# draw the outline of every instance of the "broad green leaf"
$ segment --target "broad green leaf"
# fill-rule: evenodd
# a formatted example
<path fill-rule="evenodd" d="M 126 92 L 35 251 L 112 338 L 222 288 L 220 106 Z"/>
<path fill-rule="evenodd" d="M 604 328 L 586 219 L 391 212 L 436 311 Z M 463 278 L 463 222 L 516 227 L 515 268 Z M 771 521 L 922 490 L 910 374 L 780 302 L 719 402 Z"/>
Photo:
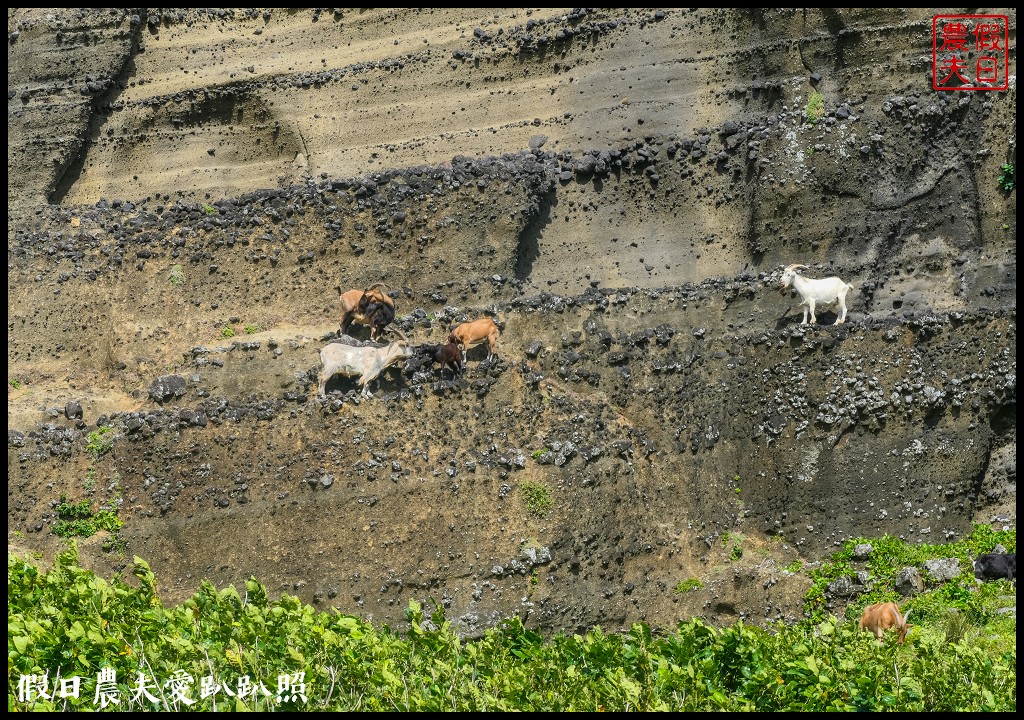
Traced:
<path fill-rule="evenodd" d="M 86 632 L 81 622 L 76 620 L 71 626 L 68 631 L 68 636 L 70 640 L 75 641 L 85 636 Z"/>
<path fill-rule="evenodd" d="M 819 672 L 818 668 L 813 656 L 805 656 L 804 661 L 807 667 L 813 674 L 817 675 Z"/>

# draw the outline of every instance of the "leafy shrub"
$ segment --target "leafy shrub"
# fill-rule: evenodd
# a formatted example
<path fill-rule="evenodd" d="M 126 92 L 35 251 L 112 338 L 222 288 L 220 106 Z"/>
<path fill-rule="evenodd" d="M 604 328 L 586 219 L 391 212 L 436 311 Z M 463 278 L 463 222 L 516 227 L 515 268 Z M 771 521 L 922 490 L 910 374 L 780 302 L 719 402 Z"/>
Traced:
<path fill-rule="evenodd" d="M 13 388 L 14 389 L 18 389 L 21 387 L 21 383 L 18 379 L 14 378 L 10 379 L 9 380 L 9 386 Z"/>
<path fill-rule="evenodd" d="M 245 325 L 244 332 L 247 334 L 256 334 L 259 330 L 257 326 L 251 324 Z"/>
<path fill-rule="evenodd" d="M 221 337 L 226 338 L 234 337 L 236 333 L 232 327 L 228 326 L 224 326 L 220 331 Z"/>
<path fill-rule="evenodd" d="M 202 210 L 205 214 L 210 215 L 218 214 L 217 208 L 208 203 L 204 203 L 201 207 Z"/>
<path fill-rule="evenodd" d="M 123 525 L 115 510 L 104 509 L 92 514 L 90 501 L 85 499 L 76 503 L 69 502 L 65 495 L 61 495 L 60 503 L 55 508 L 58 518 L 51 531 L 60 537 L 66 538 L 75 537 L 90 537 L 101 529 L 116 533 Z"/>
<path fill-rule="evenodd" d="M 522 493 L 527 510 L 532 513 L 540 517 L 546 516 L 550 509 L 553 503 L 548 487 L 540 483 L 530 480 L 525 480 L 520 485 L 520 492 Z"/>
<path fill-rule="evenodd" d="M 1004 652 L 966 642 L 947 644 L 941 636 L 923 633 L 900 647 L 891 636 L 882 644 L 851 622 L 831 617 L 820 623 L 777 624 L 763 629 L 742 623 L 718 630 L 695 617 L 661 633 L 640 622 L 619 633 L 604 633 L 601 628 L 544 638 L 513 617 L 471 639 L 457 636 L 438 602 L 428 618 L 418 600 L 410 600 L 405 615 L 409 630 L 400 633 L 353 616 L 317 610 L 286 594 L 275 601 L 254 577 L 240 591 L 232 586 L 219 590 L 204 580 L 195 594 L 176 607 L 164 606 L 156 593 L 156 578 L 144 560 L 134 557 L 135 587 L 115 577 L 109 584 L 78 565 L 77 547 L 73 540 L 48 572 L 9 554 L 8 575 L 9 710 L 94 710 L 97 671 L 109 667 L 122 702 L 107 710 L 228 710 L 534 712 L 820 712 L 825 711 L 958 712 L 1016 711 L 1015 633 L 1006 631 L 1015 649 Z M 136 699 L 139 673 L 160 686 L 179 670 L 195 679 L 185 693 L 195 703 L 187 708 L 160 690 L 156 702 Z M 237 688 L 242 678 L 269 689 L 249 697 L 200 696 L 200 680 L 208 678 L 221 687 Z M 49 673 L 51 696 L 19 699 L 19 677 Z M 60 698 L 51 684 L 59 667 L 62 677 L 82 676 L 80 696 Z M 304 697 L 274 697 L 281 675 L 303 679 Z"/>
<path fill-rule="evenodd" d="M 1009 163 L 1003 163 L 1000 167 L 1000 174 L 997 181 L 1000 187 L 1003 191 L 1008 192 L 1014 188 L 1015 182 L 1015 169 L 1013 164 Z"/>
<path fill-rule="evenodd" d="M 531 453 L 531 457 L 536 460 L 542 457 L 546 453 L 550 452 L 550 448 L 544 447 L 539 449 L 535 450 Z"/>

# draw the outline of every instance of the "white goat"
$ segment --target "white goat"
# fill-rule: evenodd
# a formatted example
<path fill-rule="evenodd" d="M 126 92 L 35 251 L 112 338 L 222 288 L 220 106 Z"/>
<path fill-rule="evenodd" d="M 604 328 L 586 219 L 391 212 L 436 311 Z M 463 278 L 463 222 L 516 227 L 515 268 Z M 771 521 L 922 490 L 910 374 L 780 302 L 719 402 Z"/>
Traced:
<path fill-rule="evenodd" d="M 847 315 L 846 294 L 854 287 L 835 276 L 822 279 L 805 278 L 795 272 L 800 268 L 808 269 L 806 265 L 793 264 L 784 268 L 781 278 L 781 285 L 783 289 L 787 288 L 791 285 L 801 295 L 804 311 L 802 323 L 807 324 L 809 313 L 811 324 L 816 323 L 815 311 L 816 303 L 830 303 L 838 301 L 840 313 L 835 323 L 836 325 L 844 323 Z"/>

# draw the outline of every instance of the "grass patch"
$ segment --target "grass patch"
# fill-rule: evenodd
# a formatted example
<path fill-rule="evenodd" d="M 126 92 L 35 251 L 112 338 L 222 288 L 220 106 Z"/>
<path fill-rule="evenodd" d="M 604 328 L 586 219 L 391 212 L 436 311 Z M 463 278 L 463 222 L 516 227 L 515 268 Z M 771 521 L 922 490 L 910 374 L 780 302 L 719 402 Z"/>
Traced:
<path fill-rule="evenodd" d="M 688 578 L 677 583 L 674 589 L 675 592 L 681 594 L 703 588 L 703 584 L 701 580 L 697 578 Z"/>
<path fill-rule="evenodd" d="M 172 268 L 168 276 L 168 279 L 172 287 L 178 288 L 184 285 L 185 279 L 185 275 L 182 266 L 179 264 L 175 264 Z"/>
<path fill-rule="evenodd" d="M 821 120 L 825 113 L 824 96 L 816 90 L 811 92 L 807 103 L 805 107 L 804 112 L 810 125 L 814 125 Z"/>
<path fill-rule="evenodd" d="M 520 491 L 523 497 L 526 508 L 529 512 L 540 517 L 546 516 L 550 510 L 553 504 L 550 491 L 546 485 L 530 480 L 525 480 L 520 485 Z"/>

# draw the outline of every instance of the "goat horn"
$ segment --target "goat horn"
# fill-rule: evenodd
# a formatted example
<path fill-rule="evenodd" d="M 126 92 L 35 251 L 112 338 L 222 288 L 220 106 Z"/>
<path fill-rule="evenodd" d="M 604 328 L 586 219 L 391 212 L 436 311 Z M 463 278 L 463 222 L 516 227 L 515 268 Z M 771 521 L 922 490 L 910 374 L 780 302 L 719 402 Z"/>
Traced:
<path fill-rule="evenodd" d="M 386 283 L 382 282 L 377 282 L 365 288 L 364 292 L 367 292 L 378 287 L 390 287 Z"/>
<path fill-rule="evenodd" d="M 388 327 L 399 336 L 404 341 L 408 342 L 408 339 L 405 335 L 398 327 L 392 325 Z"/>
<path fill-rule="evenodd" d="M 800 264 L 792 264 L 788 266 L 787 265 L 786 270 L 791 270 L 799 268 L 808 269 L 809 269 L 806 265 Z"/>

